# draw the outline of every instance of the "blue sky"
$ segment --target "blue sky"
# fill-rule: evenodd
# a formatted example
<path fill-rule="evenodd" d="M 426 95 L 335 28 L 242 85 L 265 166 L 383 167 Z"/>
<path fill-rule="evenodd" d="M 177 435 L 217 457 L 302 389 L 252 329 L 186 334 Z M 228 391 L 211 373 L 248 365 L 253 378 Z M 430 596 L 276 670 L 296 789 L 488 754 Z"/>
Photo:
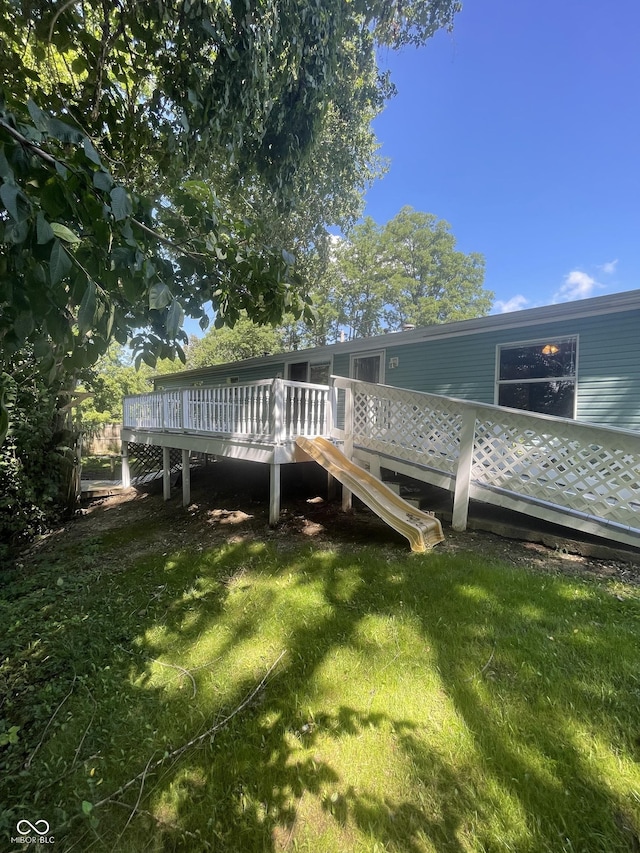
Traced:
<path fill-rule="evenodd" d="M 407 204 L 448 221 L 462 251 L 480 251 L 486 258 L 485 286 L 495 292 L 497 312 L 640 288 L 640 3 L 636 0 L 617 0 L 612 4 L 581 0 L 466 0 L 451 34 L 439 33 L 422 50 L 384 51 L 379 60 L 390 69 L 399 92 L 374 124 L 383 155 L 391 160 L 388 174 L 367 192 L 365 213 L 382 225 Z"/>

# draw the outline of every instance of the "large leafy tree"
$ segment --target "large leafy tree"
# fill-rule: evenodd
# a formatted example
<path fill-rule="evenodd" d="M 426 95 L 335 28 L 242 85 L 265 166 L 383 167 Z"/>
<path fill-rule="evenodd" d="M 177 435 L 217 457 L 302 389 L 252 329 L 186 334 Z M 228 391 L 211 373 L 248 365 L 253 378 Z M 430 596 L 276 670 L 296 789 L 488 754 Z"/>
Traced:
<path fill-rule="evenodd" d="M 369 216 L 350 230 L 348 239 L 337 241 L 327 270 L 317 278 L 312 293 L 314 304 L 321 306 L 307 334 L 301 336 L 305 343 L 316 345 L 335 342 L 343 337 L 352 338 L 366 337 L 388 330 L 399 330 L 409 325 L 422 326 L 483 316 L 491 309 L 494 293 L 484 288 L 484 257 L 477 253 L 466 254 L 456 249 L 456 241 L 447 223 L 433 215 L 405 207 L 391 220 L 381 227 Z"/>
<path fill-rule="evenodd" d="M 187 369 L 198 368 L 281 352 L 285 349 L 283 330 L 269 326 L 257 326 L 244 315 L 233 327 L 211 328 L 203 338 L 193 340 L 189 345 L 186 365 Z"/>
<path fill-rule="evenodd" d="M 322 200 L 331 200 L 328 217 L 355 215 L 353 191 L 375 173 L 375 146 L 368 124 L 389 91 L 389 82 L 376 73 L 375 45 L 420 44 L 440 26 L 451 26 L 457 0 L 414 0 L 406 4 L 328 0 L 221 2 L 194 0 L 51 2 L 47 0 L 0 0 L 0 38 L 3 44 L 3 100 L 0 104 L 0 307 L 0 343 L 4 358 L 30 342 L 51 380 L 62 368 L 72 372 L 94 362 L 114 335 L 121 342 L 135 330 L 134 345 L 146 363 L 181 352 L 183 312 L 205 320 L 203 305 L 211 301 L 219 324 L 233 324 L 243 311 L 256 322 L 272 322 L 288 311 L 300 316 L 308 302 L 293 271 L 293 256 L 279 245 L 281 236 L 320 238 Z"/>
<path fill-rule="evenodd" d="M 340 283 L 335 294 L 340 306 L 340 325 L 345 328 L 348 339 L 371 336 L 380 333 L 383 329 L 386 283 L 382 252 L 383 247 L 382 238 L 383 229 L 379 227 L 371 217 L 367 217 L 351 231 L 349 240 L 341 242 L 336 249 L 336 261 Z"/>
<path fill-rule="evenodd" d="M 392 329 L 399 329 L 408 324 L 422 326 L 482 316 L 488 313 L 493 301 L 493 292 L 484 289 L 484 257 L 477 253 L 466 254 L 456 249 L 456 240 L 450 230 L 449 224 L 433 215 L 404 207 L 383 229 L 381 237 L 381 254 L 387 286 L 387 307 L 385 313 L 387 322 Z"/>

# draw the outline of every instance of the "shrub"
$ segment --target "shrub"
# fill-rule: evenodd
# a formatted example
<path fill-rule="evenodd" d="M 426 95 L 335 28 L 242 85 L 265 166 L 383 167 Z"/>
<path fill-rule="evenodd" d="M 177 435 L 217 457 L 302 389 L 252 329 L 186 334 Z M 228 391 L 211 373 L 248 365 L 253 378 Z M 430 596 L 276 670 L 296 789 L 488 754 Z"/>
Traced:
<path fill-rule="evenodd" d="M 59 427 L 60 416 L 57 407 L 61 384 L 48 387 L 39 372 L 34 357 L 29 353 L 21 353 L 15 357 L 11 373 L 2 375 L 9 425 L 6 437 L 0 448 L 0 556 L 7 553 L 9 548 L 23 542 L 44 531 L 69 505 L 68 489 L 73 470 L 73 442 L 71 433 Z"/>

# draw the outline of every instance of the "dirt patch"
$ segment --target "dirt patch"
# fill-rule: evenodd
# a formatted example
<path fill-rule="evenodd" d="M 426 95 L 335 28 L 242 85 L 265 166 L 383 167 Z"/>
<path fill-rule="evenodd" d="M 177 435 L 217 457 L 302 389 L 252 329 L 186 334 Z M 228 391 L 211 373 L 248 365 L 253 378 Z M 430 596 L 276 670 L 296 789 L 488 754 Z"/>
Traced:
<path fill-rule="evenodd" d="M 40 540 L 31 550 L 41 552 L 64 536 L 66 545 L 109 534 L 115 537 L 123 527 L 135 531 L 132 539 L 122 545 L 128 557 L 149 553 L 195 547 L 200 550 L 231 542 L 256 541 L 275 541 L 282 547 L 295 547 L 316 542 L 318 546 L 338 548 L 372 544 L 392 554 L 406 552 L 408 547 L 405 539 L 385 525 L 365 507 L 358 505 L 351 514 L 342 512 L 338 500 L 328 501 L 326 497 L 326 474 L 315 465 L 283 466 L 283 503 L 281 521 L 275 529 L 268 526 L 268 466 L 223 461 L 192 472 L 192 502 L 186 509 L 181 506 L 181 488 L 173 488 L 171 501 L 163 501 L 161 483 L 157 482 L 142 490 L 130 489 L 119 494 L 86 503 L 78 517 Z M 610 554 L 605 560 L 571 552 L 578 543 L 560 538 L 553 547 L 522 539 L 522 530 L 503 523 L 501 529 L 514 531 L 514 538 L 480 530 L 452 531 L 446 514 L 435 511 L 443 522 L 445 541 L 437 546 L 438 551 L 453 553 L 471 551 L 512 565 L 533 568 L 537 570 L 587 576 L 640 585 L 640 557 L 609 549 L 606 543 L 599 547 Z"/>

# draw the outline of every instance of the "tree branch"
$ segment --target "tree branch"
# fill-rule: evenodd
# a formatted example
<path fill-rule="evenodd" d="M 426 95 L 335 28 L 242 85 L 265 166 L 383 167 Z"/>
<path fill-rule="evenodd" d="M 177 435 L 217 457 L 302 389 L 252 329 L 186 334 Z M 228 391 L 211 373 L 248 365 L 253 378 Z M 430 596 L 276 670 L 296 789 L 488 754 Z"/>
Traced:
<path fill-rule="evenodd" d="M 4 120 L 0 118 L 0 128 L 22 145 L 28 148 L 34 154 L 51 168 L 55 168 L 57 164 L 73 171 L 67 164 L 51 155 L 25 136 L 19 131 Z M 196 253 L 188 250 L 133 217 L 130 217 L 130 222 L 150 236 L 180 253 L 193 259 L 199 261 L 208 256 L 202 253 Z"/>

